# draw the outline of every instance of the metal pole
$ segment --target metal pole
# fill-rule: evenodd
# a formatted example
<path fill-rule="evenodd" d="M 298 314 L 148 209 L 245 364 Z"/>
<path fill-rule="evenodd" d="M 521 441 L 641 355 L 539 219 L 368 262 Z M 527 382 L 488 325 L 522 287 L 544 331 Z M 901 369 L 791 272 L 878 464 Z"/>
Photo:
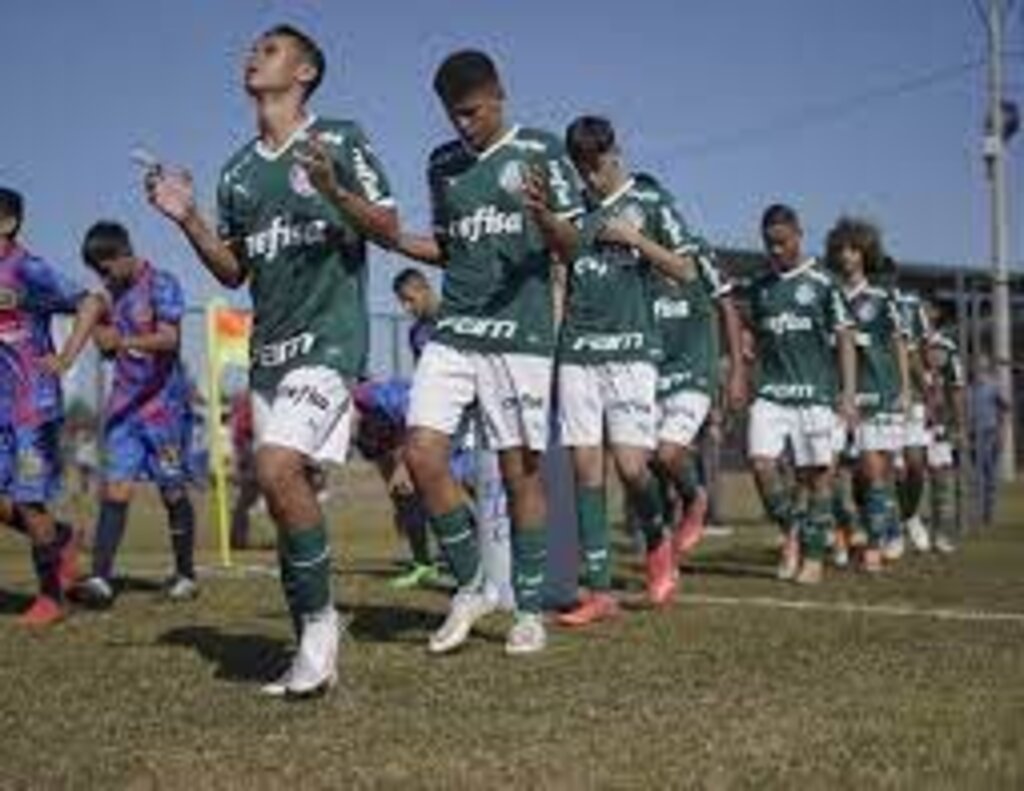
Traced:
<path fill-rule="evenodd" d="M 993 314 L 993 352 L 999 387 L 1010 409 L 1002 427 L 1001 478 L 1006 481 L 1015 479 L 1016 455 L 1014 430 L 1013 383 L 1008 268 L 1008 241 L 1006 213 L 1005 152 L 1004 138 L 1002 45 L 1004 5 L 1003 0 L 989 0 L 988 17 L 989 62 L 988 66 L 989 120 L 984 149 L 991 189 L 992 278 Z"/>

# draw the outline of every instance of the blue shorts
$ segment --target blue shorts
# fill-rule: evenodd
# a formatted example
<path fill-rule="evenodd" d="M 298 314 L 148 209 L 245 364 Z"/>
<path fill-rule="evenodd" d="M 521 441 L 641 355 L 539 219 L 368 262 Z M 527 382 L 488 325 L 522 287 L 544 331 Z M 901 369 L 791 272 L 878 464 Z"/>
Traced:
<path fill-rule="evenodd" d="M 151 481 L 162 489 L 184 485 L 190 480 L 190 450 L 192 427 L 190 420 L 183 420 L 172 423 L 147 423 L 136 417 L 129 417 L 107 425 L 105 433 L 104 463 L 105 481 L 113 483 L 135 481 Z"/>
<path fill-rule="evenodd" d="M 16 427 L 9 425 L 0 426 L 0 493 L 18 503 L 47 503 L 56 498 L 60 491 L 61 483 L 61 464 L 60 443 L 61 421 L 55 420 L 33 427 Z"/>

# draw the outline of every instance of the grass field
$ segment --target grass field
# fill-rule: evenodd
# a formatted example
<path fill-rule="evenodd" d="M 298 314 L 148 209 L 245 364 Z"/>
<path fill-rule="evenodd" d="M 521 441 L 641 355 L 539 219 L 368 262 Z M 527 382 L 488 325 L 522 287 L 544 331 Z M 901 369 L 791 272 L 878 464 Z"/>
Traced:
<path fill-rule="evenodd" d="M 122 562 L 133 578 L 112 612 L 80 612 L 46 634 L 25 634 L 12 623 L 32 586 L 24 549 L 15 536 L 0 537 L 0 788 L 8 789 L 537 788 L 1023 788 L 1024 781 L 1024 488 L 1009 492 L 998 528 L 970 538 L 954 558 L 910 557 L 880 580 L 835 571 L 820 590 L 799 589 L 772 581 L 772 533 L 763 526 L 744 526 L 732 537 L 706 540 L 685 579 L 683 601 L 660 614 L 634 608 L 620 621 L 588 633 L 553 633 L 549 652 L 513 661 L 501 653 L 505 622 L 497 616 L 456 656 L 427 658 L 424 641 L 446 606 L 440 592 L 395 593 L 386 585 L 398 550 L 380 493 L 365 471 L 354 467 L 343 476 L 335 522 L 342 569 L 336 589 L 349 622 L 340 688 L 327 698 L 303 703 L 268 701 L 257 694 L 258 683 L 279 668 L 290 637 L 276 580 L 262 574 L 207 577 L 199 601 L 175 606 L 163 603 L 154 589 L 167 562 L 163 517 L 148 498 L 135 509 Z M 639 571 L 623 543 L 619 576 L 630 598 L 640 591 Z M 730 487 L 730 510 L 753 515 L 747 483 Z M 267 551 L 245 553 L 238 562 L 270 565 Z M 203 535 L 203 563 L 214 564 L 213 536 Z"/>

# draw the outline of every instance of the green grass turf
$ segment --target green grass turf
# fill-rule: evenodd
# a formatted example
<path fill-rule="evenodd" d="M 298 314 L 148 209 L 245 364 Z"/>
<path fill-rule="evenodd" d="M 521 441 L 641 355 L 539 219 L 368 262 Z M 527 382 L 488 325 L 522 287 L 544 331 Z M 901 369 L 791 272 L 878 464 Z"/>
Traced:
<path fill-rule="evenodd" d="M 279 666 L 289 635 L 276 580 L 261 576 L 205 579 L 200 601 L 171 607 L 152 590 L 168 560 L 163 515 L 150 496 L 143 497 L 132 515 L 122 566 L 150 573 L 130 586 L 110 613 L 81 612 L 47 633 L 26 634 L 12 623 L 32 587 L 24 547 L 15 535 L 0 538 L 0 788 L 80 788 L 295 789 L 318 788 L 1024 788 L 1024 621 L 950 621 L 859 612 L 800 611 L 686 600 L 659 614 L 632 608 L 621 621 L 584 633 L 553 632 L 549 652 L 515 661 L 501 654 L 505 621 L 494 616 L 464 650 L 447 658 L 427 658 L 422 646 L 446 605 L 438 591 L 394 592 L 385 583 L 399 551 L 379 488 L 364 468 L 343 472 L 333 521 L 341 560 L 338 594 L 351 626 L 344 645 L 343 684 L 328 698 L 296 704 L 261 699 L 256 686 Z M 1024 613 L 1024 490 L 1017 488 L 1005 499 L 1000 527 L 970 538 L 954 558 L 910 557 L 880 580 L 836 571 L 815 591 L 772 581 L 773 537 L 764 526 L 743 526 L 732 538 L 706 540 L 683 582 L 686 595 L 752 599 L 757 597 L 963 611 Z M 620 540 L 618 576 L 632 597 L 640 588 L 639 569 Z M 756 513 L 746 480 L 730 485 L 729 509 L 748 518 Z M 272 553 L 256 551 L 238 557 L 239 563 L 270 564 Z M 202 561 L 215 562 L 213 536 L 204 531 Z"/>

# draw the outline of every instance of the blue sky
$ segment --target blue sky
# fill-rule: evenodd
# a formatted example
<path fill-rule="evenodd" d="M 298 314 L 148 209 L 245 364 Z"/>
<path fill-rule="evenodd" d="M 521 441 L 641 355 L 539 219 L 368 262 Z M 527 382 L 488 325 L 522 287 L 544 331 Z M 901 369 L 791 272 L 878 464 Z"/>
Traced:
<path fill-rule="evenodd" d="M 83 229 L 103 215 L 127 222 L 140 249 L 183 277 L 190 299 L 199 302 L 219 292 L 172 229 L 145 205 L 127 153 L 138 143 L 194 171 L 203 204 L 212 205 L 212 187 L 221 163 L 253 133 L 253 117 L 239 83 L 242 57 L 255 34 L 280 20 L 299 24 L 323 42 L 329 62 L 325 83 L 314 104 L 320 114 L 356 118 L 364 125 L 385 161 L 406 223 L 422 227 L 426 217 L 423 163 L 430 148 L 450 133 L 429 85 L 434 67 L 450 49 L 471 45 L 492 51 L 504 72 L 514 119 L 560 131 L 577 112 L 604 112 L 616 122 L 633 165 L 656 172 L 676 193 L 691 222 L 718 243 L 756 245 L 758 212 L 770 200 L 789 200 L 803 213 L 811 247 L 815 247 L 839 212 L 861 212 L 881 222 L 896 258 L 974 263 L 987 260 L 987 196 L 980 156 L 980 125 L 984 107 L 984 69 L 959 67 L 984 56 L 984 33 L 971 0 L 645 0 L 641 2 L 392 0 L 358 3 L 92 0 L 87 3 L 11 0 L 4 4 L 0 73 L 5 74 L 0 181 L 24 190 L 30 204 L 26 240 L 40 253 L 74 267 Z M 1008 82 L 1023 88 L 1024 26 L 1019 3 L 1008 33 Z M 1022 195 L 1021 138 L 1010 154 L 1011 218 L 1019 218 Z M 375 307 L 390 307 L 386 284 L 395 266 L 378 254 L 372 295 Z M 1020 234 L 1014 229 L 1012 255 L 1020 260 Z"/>

